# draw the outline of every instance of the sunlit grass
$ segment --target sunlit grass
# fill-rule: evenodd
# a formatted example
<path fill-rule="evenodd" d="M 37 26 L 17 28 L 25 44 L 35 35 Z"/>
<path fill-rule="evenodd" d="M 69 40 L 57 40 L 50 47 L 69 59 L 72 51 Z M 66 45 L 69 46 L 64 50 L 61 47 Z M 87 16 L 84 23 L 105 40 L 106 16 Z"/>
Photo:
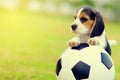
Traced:
<path fill-rule="evenodd" d="M 70 25 L 72 21 L 72 16 L 64 16 L 57 14 L 36 13 L 23 12 L 17 11 L 13 12 L 1 11 L 0 14 L 0 80 L 56 80 L 55 75 L 55 68 L 57 59 L 61 54 L 67 47 L 66 43 L 69 39 L 73 37 L 73 33 L 70 32 Z M 120 73 L 119 66 L 120 68 L 119 48 L 120 44 L 119 42 L 120 38 L 118 37 L 119 35 L 119 24 L 116 24 L 108 23 L 106 28 L 108 37 L 110 39 L 115 39 L 118 41 L 118 45 L 112 47 L 113 52 L 112 55 L 115 64 L 116 70 L 116 79 L 114 80 L 118 80 L 120 79 L 119 75 Z"/>
<path fill-rule="evenodd" d="M 40 13 L 42 14 L 36 14 L 25 12 L 1 12 L 0 15 L 1 19 L 0 20 L 0 27 L 1 25 L 0 34 L 0 38 L 1 36 L 0 43 L 0 80 L 44 80 L 55 80 L 55 70 L 56 60 L 64 48 L 63 46 L 65 43 L 68 37 L 65 37 L 65 35 L 69 30 L 68 31 L 66 30 L 69 24 L 68 25 L 69 22 L 63 17 L 59 15 L 51 15 Z M 65 20 L 68 23 L 64 23 Z M 60 39 L 61 36 L 64 39 Z M 61 42 L 61 41 L 64 42 L 62 45 Z M 66 27 L 64 30 L 63 27 Z"/>
<path fill-rule="evenodd" d="M 116 72 L 115 76 L 115 80 L 119 80 L 120 78 L 120 61 L 119 63 L 120 59 L 120 53 L 119 55 L 120 44 L 120 36 L 119 38 L 120 30 L 119 32 L 120 28 L 120 26 L 119 28 L 120 24 L 118 23 L 107 23 L 106 25 L 107 35 L 109 39 L 115 39 L 117 41 L 117 45 L 115 46 L 113 46 L 111 47 L 112 51 L 112 57 L 114 62 L 115 68 L 115 72 Z"/>

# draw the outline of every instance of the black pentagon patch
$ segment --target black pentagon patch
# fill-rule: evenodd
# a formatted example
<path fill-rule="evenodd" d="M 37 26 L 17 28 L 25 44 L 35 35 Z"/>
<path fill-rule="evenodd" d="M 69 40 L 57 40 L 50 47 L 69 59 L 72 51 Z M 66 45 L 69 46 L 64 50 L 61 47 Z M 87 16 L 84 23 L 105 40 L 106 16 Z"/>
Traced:
<path fill-rule="evenodd" d="M 88 47 L 90 46 L 86 43 L 81 43 L 77 46 L 75 47 L 71 47 L 73 48 L 71 49 L 80 50 L 84 48 Z"/>
<path fill-rule="evenodd" d="M 108 55 L 102 52 L 101 55 L 101 61 L 108 69 L 112 69 L 111 68 L 113 65 Z"/>
<path fill-rule="evenodd" d="M 79 61 L 72 69 L 72 71 L 76 79 L 76 80 L 87 79 L 89 77 L 90 67 L 89 65 L 81 61 Z"/>
<path fill-rule="evenodd" d="M 58 77 L 60 71 L 62 67 L 61 63 L 61 59 L 59 59 L 56 66 L 56 73 Z"/>

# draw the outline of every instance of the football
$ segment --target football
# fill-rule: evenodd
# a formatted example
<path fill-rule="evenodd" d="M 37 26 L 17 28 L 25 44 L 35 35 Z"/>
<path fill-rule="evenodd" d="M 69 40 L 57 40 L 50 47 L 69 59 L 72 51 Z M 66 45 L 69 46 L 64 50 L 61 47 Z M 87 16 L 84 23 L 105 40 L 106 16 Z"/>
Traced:
<path fill-rule="evenodd" d="M 111 57 L 103 48 L 96 46 L 90 46 L 87 44 L 82 44 L 77 47 L 71 48 L 69 48 L 64 52 L 62 54 L 59 58 L 57 62 L 56 69 L 56 76 L 57 80 L 114 80 L 115 72 L 114 65 Z"/>

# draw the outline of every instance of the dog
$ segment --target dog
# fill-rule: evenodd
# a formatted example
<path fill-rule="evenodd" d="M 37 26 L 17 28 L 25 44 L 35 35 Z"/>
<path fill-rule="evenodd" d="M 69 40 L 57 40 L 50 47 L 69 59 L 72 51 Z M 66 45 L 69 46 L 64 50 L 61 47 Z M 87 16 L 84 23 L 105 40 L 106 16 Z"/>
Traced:
<path fill-rule="evenodd" d="M 75 14 L 74 16 L 75 20 L 73 22 L 71 26 L 72 32 L 76 33 L 77 35 L 77 36 L 73 38 L 69 41 L 68 40 L 68 45 L 71 47 L 76 47 L 81 43 L 88 43 L 89 45 L 98 46 L 102 47 L 103 48 L 111 55 L 111 49 L 108 41 L 106 35 L 105 27 L 102 17 L 100 13 L 94 9 L 89 7 L 85 7 L 78 9 Z"/>

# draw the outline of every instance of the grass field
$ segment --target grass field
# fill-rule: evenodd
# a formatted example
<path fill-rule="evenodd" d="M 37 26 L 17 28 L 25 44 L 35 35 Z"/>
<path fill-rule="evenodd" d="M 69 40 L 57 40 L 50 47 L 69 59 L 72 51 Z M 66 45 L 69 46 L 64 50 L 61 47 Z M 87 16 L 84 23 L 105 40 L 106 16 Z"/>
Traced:
<path fill-rule="evenodd" d="M 58 58 L 61 54 L 67 47 L 66 43 L 69 39 L 73 37 L 74 35 L 70 30 L 70 25 L 73 19 L 71 16 L 65 16 L 54 14 L 33 13 L 25 12 L 11 12 L 1 11 L 0 14 L 0 80 L 56 80 L 55 76 L 55 72 L 56 62 Z M 105 24 L 109 27 L 106 27 L 107 33 L 109 39 L 116 39 L 118 43 L 117 46 L 113 46 L 112 49 L 112 57 L 114 61 L 116 70 L 116 75 L 115 80 L 120 80 L 120 56 L 119 52 L 120 44 L 120 36 L 119 38 L 120 31 L 120 24 L 110 23 Z"/>

